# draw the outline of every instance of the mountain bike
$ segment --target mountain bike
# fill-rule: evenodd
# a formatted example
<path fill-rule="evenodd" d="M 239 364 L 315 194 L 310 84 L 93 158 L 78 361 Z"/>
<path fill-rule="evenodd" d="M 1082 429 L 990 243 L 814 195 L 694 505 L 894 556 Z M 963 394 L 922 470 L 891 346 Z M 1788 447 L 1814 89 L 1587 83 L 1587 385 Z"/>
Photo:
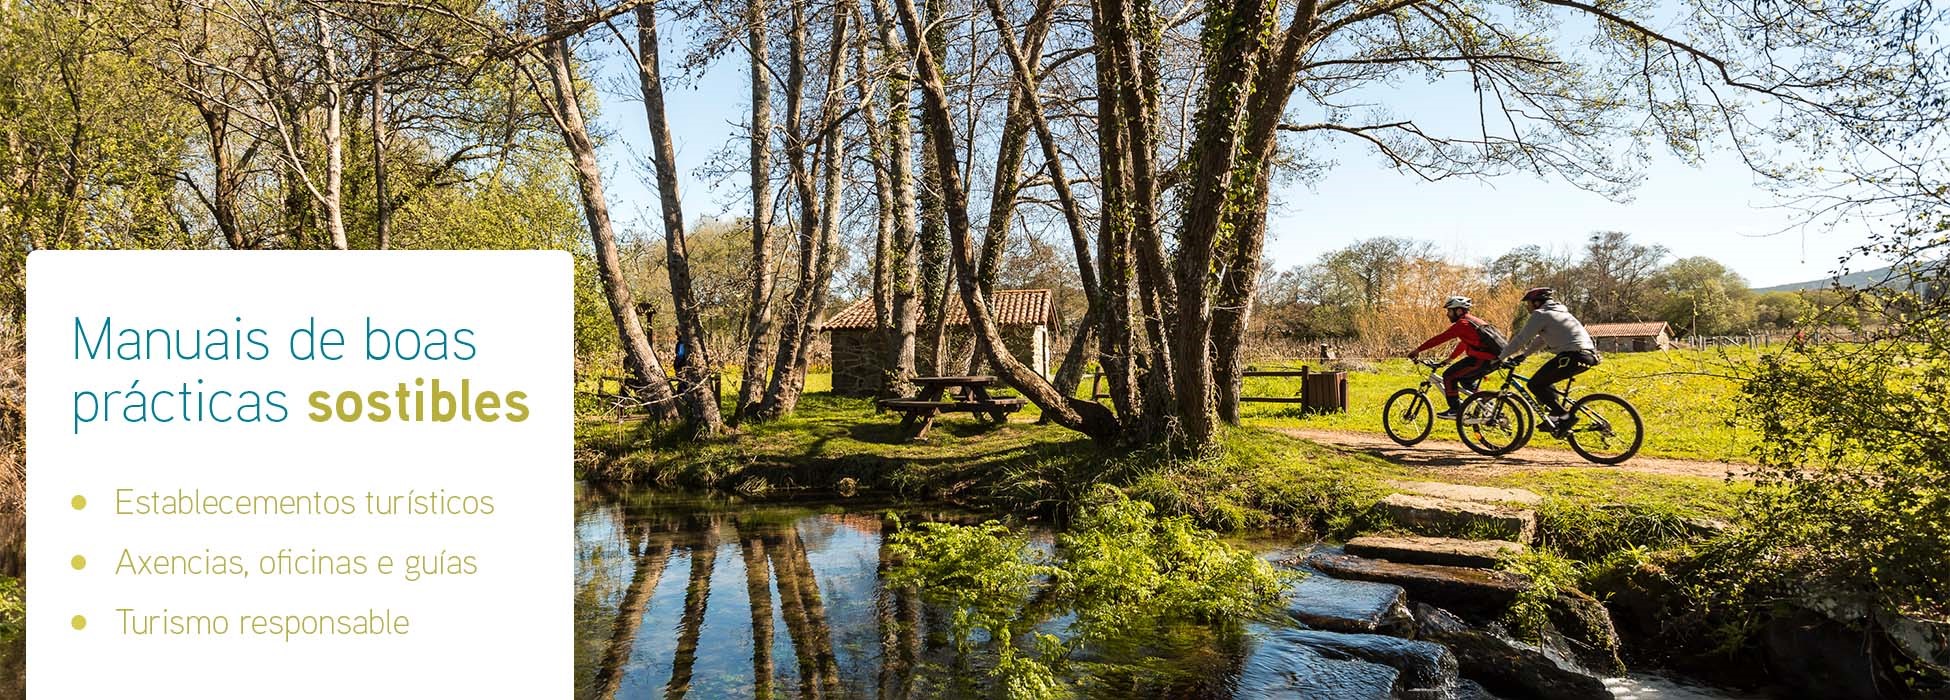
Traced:
<path fill-rule="evenodd" d="M 1500 366 L 1504 379 L 1501 389 L 1473 394 L 1462 403 L 1457 421 L 1462 441 L 1473 451 L 1488 456 L 1508 454 L 1527 445 L 1534 435 L 1538 417 L 1544 415 L 1544 409 L 1528 388 L 1529 377 L 1517 374 L 1516 370 L 1527 357 L 1518 355 Z M 1611 394 L 1593 393 L 1573 400 L 1570 392 L 1575 379 L 1565 380 L 1563 400 L 1569 403 L 1573 423 L 1552 433 L 1556 437 L 1566 440 L 1581 457 L 1598 464 L 1615 465 L 1628 460 L 1636 454 L 1643 442 L 1643 422 L 1635 408 L 1625 399 Z"/>
<path fill-rule="evenodd" d="M 1384 429 L 1390 439 L 1403 446 L 1412 446 L 1426 439 L 1432 431 L 1435 411 L 1428 392 L 1433 388 L 1438 390 L 1444 384 L 1439 368 L 1443 362 L 1417 359 L 1416 364 L 1429 368 L 1429 374 L 1414 388 L 1405 388 L 1391 395 L 1384 405 Z"/>

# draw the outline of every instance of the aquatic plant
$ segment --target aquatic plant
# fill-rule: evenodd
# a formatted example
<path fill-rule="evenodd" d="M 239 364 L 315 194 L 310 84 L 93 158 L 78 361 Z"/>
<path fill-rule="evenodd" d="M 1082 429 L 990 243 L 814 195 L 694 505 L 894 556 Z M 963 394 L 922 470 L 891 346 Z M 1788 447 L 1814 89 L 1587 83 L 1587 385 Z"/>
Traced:
<path fill-rule="evenodd" d="M 1290 577 L 1247 551 L 1229 545 L 1185 516 L 1157 517 L 1150 503 L 1132 500 L 1111 486 L 1094 489 L 1069 531 L 1059 535 L 1054 553 L 1044 554 L 1007 527 L 993 520 L 973 527 L 930 522 L 899 529 L 888 542 L 897 563 L 886 573 L 889 586 L 913 586 L 926 600 L 952 611 L 950 635 L 959 653 L 994 652 L 993 687 L 1000 695 L 1017 700 L 1063 697 L 1070 694 L 1062 675 L 1072 655 L 1087 648 L 1122 644 L 1157 632 L 1165 625 L 1182 621 L 1232 625 L 1270 612 Z M 1067 615 L 1072 616 L 1064 637 L 1032 632 L 1038 624 Z M 1030 632 L 1029 649 L 1015 640 Z"/>

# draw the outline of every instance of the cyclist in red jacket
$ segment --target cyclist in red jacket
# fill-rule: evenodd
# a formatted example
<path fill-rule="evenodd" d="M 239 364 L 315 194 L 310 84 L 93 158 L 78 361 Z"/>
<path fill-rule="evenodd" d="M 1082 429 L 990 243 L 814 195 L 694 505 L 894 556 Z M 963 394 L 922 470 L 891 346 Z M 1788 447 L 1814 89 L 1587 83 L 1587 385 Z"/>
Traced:
<path fill-rule="evenodd" d="M 1448 409 L 1435 415 L 1437 419 L 1454 420 L 1459 409 L 1459 390 L 1465 388 L 1472 392 L 1476 391 L 1482 379 L 1496 368 L 1498 355 L 1506 344 L 1501 335 L 1491 324 L 1470 313 L 1474 301 L 1464 296 L 1452 296 L 1447 299 L 1444 306 L 1452 325 L 1408 354 L 1410 360 L 1416 360 L 1421 352 L 1437 347 L 1451 340 L 1458 342 L 1447 359 L 1464 358 L 1443 370 L 1444 393 Z"/>

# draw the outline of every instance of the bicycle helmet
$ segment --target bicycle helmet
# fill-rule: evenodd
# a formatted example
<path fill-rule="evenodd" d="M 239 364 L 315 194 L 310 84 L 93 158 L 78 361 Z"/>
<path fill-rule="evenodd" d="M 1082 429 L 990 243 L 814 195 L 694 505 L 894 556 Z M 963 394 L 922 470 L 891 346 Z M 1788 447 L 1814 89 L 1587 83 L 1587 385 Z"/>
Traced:
<path fill-rule="evenodd" d="M 1449 297 L 1444 304 L 1444 309 L 1471 309 L 1473 306 L 1473 302 L 1469 297 L 1457 295 Z"/>
<path fill-rule="evenodd" d="M 1554 290 L 1548 287 L 1537 287 L 1527 290 L 1522 298 L 1522 301 L 1529 302 L 1542 302 L 1549 301 L 1553 298 Z"/>

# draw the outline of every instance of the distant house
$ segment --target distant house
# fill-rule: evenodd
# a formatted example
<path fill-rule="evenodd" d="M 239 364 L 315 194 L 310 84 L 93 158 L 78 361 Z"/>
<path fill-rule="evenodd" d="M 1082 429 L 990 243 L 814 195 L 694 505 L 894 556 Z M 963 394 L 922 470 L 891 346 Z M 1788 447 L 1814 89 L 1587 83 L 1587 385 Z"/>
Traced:
<path fill-rule="evenodd" d="M 885 334 L 876 332 L 873 300 L 868 297 L 850 306 L 825 321 L 822 329 L 830 333 L 833 392 L 844 395 L 869 395 L 877 390 L 887 366 L 887 342 Z M 1015 290 L 996 290 L 990 302 L 994 318 L 1001 327 L 1004 344 L 1015 358 L 1040 375 L 1049 376 L 1051 334 L 1057 325 L 1053 295 L 1049 289 L 1019 289 Z M 950 330 L 948 344 L 952 359 L 967 355 L 971 336 L 966 311 L 959 298 L 951 298 L 947 306 L 946 323 Z M 925 375 L 933 365 L 933 347 L 924 339 L 917 339 L 917 365 Z"/>
<path fill-rule="evenodd" d="M 1672 342 L 1669 325 L 1662 321 L 1589 324 L 1585 328 L 1600 352 L 1639 352 L 1670 349 Z"/>

